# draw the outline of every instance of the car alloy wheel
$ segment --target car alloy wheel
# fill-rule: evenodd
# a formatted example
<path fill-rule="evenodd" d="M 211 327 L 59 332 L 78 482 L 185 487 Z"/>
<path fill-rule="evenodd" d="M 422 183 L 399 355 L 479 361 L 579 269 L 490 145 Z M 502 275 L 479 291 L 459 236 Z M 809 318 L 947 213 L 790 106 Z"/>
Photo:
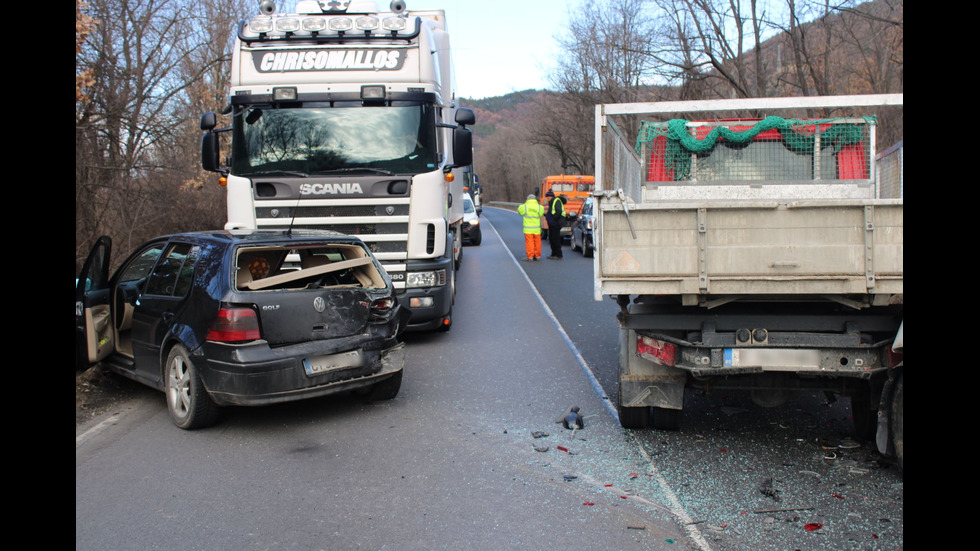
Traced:
<path fill-rule="evenodd" d="M 198 375 L 195 367 L 184 347 L 180 345 L 175 345 L 168 356 L 165 377 L 165 386 L 168 408 L 173 421 L 178 427 L 189 430 L 209 426 L 217 419 L 217 407 L 205 389 Z"/>

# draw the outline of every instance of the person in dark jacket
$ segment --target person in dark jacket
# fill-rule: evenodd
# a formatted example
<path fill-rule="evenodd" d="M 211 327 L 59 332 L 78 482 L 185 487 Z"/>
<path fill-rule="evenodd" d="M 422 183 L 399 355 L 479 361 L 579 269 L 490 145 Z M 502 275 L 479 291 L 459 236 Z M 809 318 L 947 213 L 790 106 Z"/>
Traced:
<path fill-rule="evenodd" d="M 560 230 L 566 221 L 566 217 L 564 209 L 564 200 L 560 197 L 556 197 L 552 190 L 548 190 L 546 194 L 547 203 L 545 207 L 545 215 L 548 225 L 548 234 L 551 251 L 551 255 L 547 258 L 555 260 L 561 260 L 562 256 L 561 245 L 562 239 Z"/>

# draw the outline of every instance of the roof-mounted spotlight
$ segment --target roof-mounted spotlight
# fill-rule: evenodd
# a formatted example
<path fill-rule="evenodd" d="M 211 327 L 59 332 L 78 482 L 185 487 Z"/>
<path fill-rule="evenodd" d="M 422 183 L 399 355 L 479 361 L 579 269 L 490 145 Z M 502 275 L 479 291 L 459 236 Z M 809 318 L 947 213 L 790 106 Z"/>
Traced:
<path fill-rule="evenodd" d="M 328 27 L 331 31 L 335 31 L 340 32 L 350 30 L 354 27 L 353 19 L 346 17 L 335 17 L 329 19 Z"/>
<path fill-rule="evenodd" d="M 297 87 L 275 87 L 272 91 L 273 101 L 297 101 Z"/>
<path fill-rule="evenodd" d="M 360 94 L 362 100 L 384 100 L 386 96 L 386 93 L 384 85 L 363 85 Z"/>

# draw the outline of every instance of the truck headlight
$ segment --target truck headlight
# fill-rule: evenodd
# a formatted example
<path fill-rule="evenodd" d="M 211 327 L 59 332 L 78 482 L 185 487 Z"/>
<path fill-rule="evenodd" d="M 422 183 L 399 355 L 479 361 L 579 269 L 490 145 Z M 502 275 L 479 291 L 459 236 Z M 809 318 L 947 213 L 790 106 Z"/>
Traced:
<path fill-rule="evenodd" d="M 419 288 L 440 286 L 446 284 L 446 270 L 439 270 L 423 272 L 409 272 L 406 277 L 406 288 Z"/>

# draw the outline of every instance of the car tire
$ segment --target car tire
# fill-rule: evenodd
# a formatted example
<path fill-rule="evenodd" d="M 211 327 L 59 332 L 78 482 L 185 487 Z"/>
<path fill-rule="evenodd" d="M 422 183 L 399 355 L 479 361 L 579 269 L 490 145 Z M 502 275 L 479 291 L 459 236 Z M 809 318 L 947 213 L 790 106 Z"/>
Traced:
<path fill-rule="evenodd" d="M 198 373 L 185 348 L 178 344 L 171 349 L 165 364 L 164 380 L 168 409 L 175 425 L 186 430 L 202 428 L 212 425 L 217 419 L 218 407 L 211 398 L 200 379 Z"/>
<path fill-rule="evenodd" d="M 403 372 L 399 371 L 393 375 L 371 386 L 366 396 L 369 401 L 377 401 L 390 400 L 395 398 L 399 392 L 402 381 Z"/>
<path fill-rule="evenodd" d="M 587 241 L 583 236 L 583 244 L 582 248 L 583 256 L 590 258 L 594 257 L 594 247 L 591 242 Z"/>
<path fill-rule="evenodd" d="M 478 246 L 481 244 L 482 240 L 482 232 L 478 232 L 471 238 L 471 242 L 473 246 Z"/>

